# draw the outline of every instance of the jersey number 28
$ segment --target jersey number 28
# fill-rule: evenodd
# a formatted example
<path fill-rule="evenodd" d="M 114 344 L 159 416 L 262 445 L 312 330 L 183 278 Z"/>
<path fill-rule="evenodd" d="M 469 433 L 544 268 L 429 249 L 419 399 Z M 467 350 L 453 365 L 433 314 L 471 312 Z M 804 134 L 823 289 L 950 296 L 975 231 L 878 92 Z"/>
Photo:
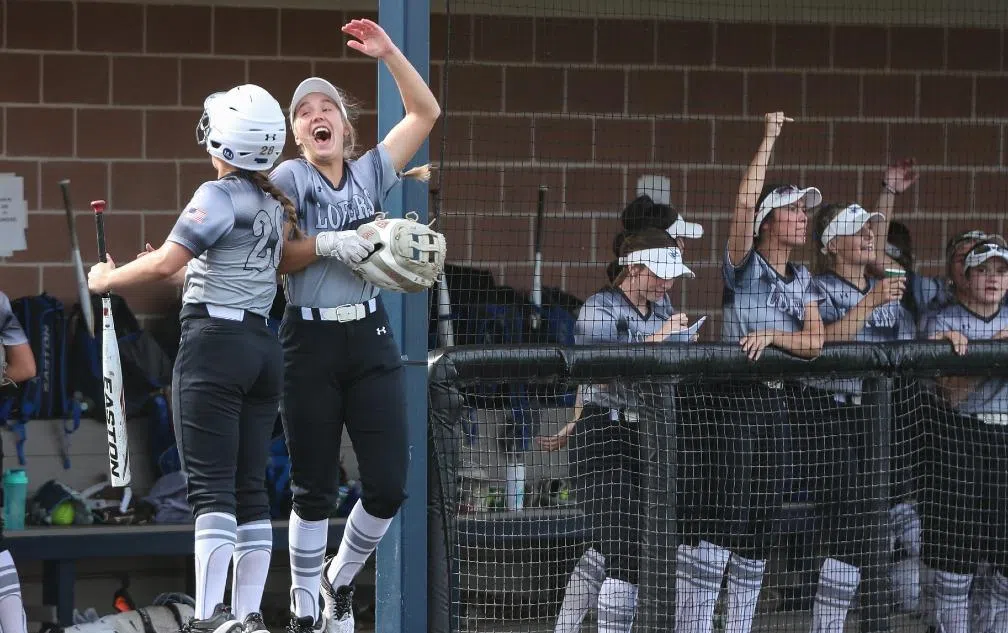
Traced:
<path fill-rule="evenodd" d="M 263 271 L 271 267 L 275 269 L 279 266 L 282 252 L 279 246 L 280 236 L 271 214 L 264 210 L 259 210 L 253 220 L 252 231 L 257 240 L 245 263 L 245 270 Z"/>

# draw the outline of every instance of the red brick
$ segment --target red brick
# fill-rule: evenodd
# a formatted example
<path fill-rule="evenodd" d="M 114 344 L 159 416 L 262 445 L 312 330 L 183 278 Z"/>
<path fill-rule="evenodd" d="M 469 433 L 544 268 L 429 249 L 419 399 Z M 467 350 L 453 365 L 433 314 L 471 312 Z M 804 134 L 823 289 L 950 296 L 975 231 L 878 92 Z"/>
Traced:
<path fill-rule="evenodd" d="M 38 266 L 25 266 L 3 265 L 0 269 L 0 287 L 6 295 L 12 300 L 25 296 L 37 295 L 42 291 L 40 270 Z"/>
<path fill-rule="evenodd" d="M 998 166 L 1001 130 L 998 125 L 950 125 L 947 129 L 947 137 L 948 165 L 956 165 Z"/>
<path fill-rule="evenodd" d="M 613 19 L 599 18 L 597 25 L 597 62 L 601 64 L 653 64 L 655 60 L 654 42 L 655 38 L 655 22 L 651 20 L 629 19 Z"/>
<path fill-rule="evenodd" d="M 542 252 L 544 260 L 555 262 L 577 262 L 590 261 L 592 254 L 592 231 L 590 222 L 586 222 L 584 218 L 574 217 L 560 217 L 549 212 L 544 219 L 542 227 Z"/>
<path fill-rule="evenodd" d="M 142 146 L 144 137 L 143 114 L 142 110 L 108 109 L 79 109 L 77 113 L 77 136 L 76 155 L 81 158 L 140 158 L 142 154 Z M 109 130 L 115 130 L 115 134 L 110 134 Z"/>
<path fill-rule="evenodd" d="M 314 71 L 314 75 L 326 78 L 340 89 L 348 93 L 352 101 L 358 104 L 359 109 L 370 110 L 376 109 L 377 97 L 377 73 L 373 61 L 348 61 L 338 62 L 316 62 Z M 308 75 L 298 78 L 288 93 L 282 93 L 277 97 L 288 103 L 297 84 Z"/>
<path fill-rule="evenodd" d="M 474 160 L 495 160 L 500 161 L 529 160 L 532 156 L 532 117 L 505 118 L 490 116 L 473 116 L 471 132 L 472 138 L 472 152 Z"/>
<path fill-rule="evenodd" d="M 677 22 L 659 21 L 657 25 L 657 60 L 659 64 L 702 66 L 709 66 L 713 64 L 714 58 L 714 25 L 709 22 Z"/>
<path fill-rule="evenodd" d="M 663 163 L 667 162 L 680 163 L 710 163 L 712 159 L 712 122 L 707 120 L 687 120 L 657 121 L 655 125 L 655 161 Z"/>
<path fill-rule="evenodd" d="M 912 117 L 916 115 L 916 77 L 909 74 L 867 74 L 862 76 L 863 98 L 863 116 L 898 117 Z"/>
<path fill-rule="evenodd" d="M 311 76 L 311 64 L 307 61 L 265 60 L 249 60 L 248 82 L 259 85 L 277 98 L 285 111 L 297 85 L 305 78 Z"/>
<path fill-rule="evenodd" d="M 279 11 L 275 9 L 265 9 L 241 7 L 214 7 L 213 53 L 217 54 L 274 56 L 278 54 L 277 25 L 279 18 Z M 323 27 L 324 37 L 340 40 L 342 36 L 337 27 L 330 29 Z"/>
<path fill-rule="evenodd" d="M 532 18 L 517 16 L 485 16 L 479 15 L 474 18 L 473 35 L 475 61 L 506 61 L 511 62 L 533 60 L 533 45 L 534 23 Z"/>
<path fill-rule="evenodd" d="M 509 66 L 504 68 L 505 76 L 505 110 L 509 112 L 535 112 L 558 113 L 563 111 L 564 93 L 564 71 L 559 68 L 528 66 Z M 454 78 L 449 70 L 450 82 L 454 83 Z"/>
<path fill-rule="evenodd" d="M 73 152 L 73 110 L 65 108 L 8 108 L 6 112 L 7 135 L 6 146 L 8 155 L 43 156 L 71 156 Z"/>
<path fill-rule="evenodd" d="M 11 49 L 62 50 L 73 50 L 75 45 L 74 36 L 74 2 L 47 2 L 13 1 L 6 3 L 6 25 L 7 35 L 6 46 Z"/>
<path fill-rule="evenodd" d="M 43 101 L 53 103 L 75 103 L 106 104 L 109 100 L 109 61 L 107 57 L 95 55 L 45 55 L 43 59 Z"/>
<path fill-rule="evenodd" d="M 179 209 L 177 190 L 178 180 L 174 163 L 149 161 L 147 162 L 117 162 L 112 164 L 110 205 L 113 210 L 127 212 L 152 210 L 161 211 Z"/>
<path fill-rule="evenodd" d="M 777 142 L 774 149 L 774 162 L 781 165 L 790 165 L 827 164 L 829 155 L 829 139 L 830 127 L 828 122 L 805 122 L 800 120 L 789 124 Z"/>
<path fill-rule="evenodd" d="M 472 19 L 470 15 L 451 15 L 449 24 L 449 16 L 435 12 L 431 15 L 430 28 L 430 60 L 446 60 L 450 54 L 450 59 L 467 61 L 471 59 L 472 49 Z"/>
<path fill-rule="evenodd" d="M 685 295 L 685 302 L 676 302 L 677 308 L 686 312 L 691 323 L 695 322 L 698 318 L 720 308 L 722 303 L 724 283 L 720 265 L 711 264 L 701 265 L 691 262 L 691 268 L 697 276 L 693 279 L 684 279 L 680 283 Z M 712 326 L 709 317 L 701 330 L 705 331 Z M 711 340 L 720 340 L 720 331 L 715 336 Z"/>
<path fill-rule="evenodd" d="M 280 9 L 280 55 L 284 57 L 292 56 L 325 58 L 330 59 L 344 56 L 348 37 L 340 30 L 345 22 L 343 13 L 336 10 Z"/>
<path fill-rule="evenodd" d="M 438 161 L 441 155 L 443 138 L 444 142 L 444 156 L 446 160 L 469 160 L 471 156 L 472 129 L 471 124 L 472 117 L 465 115 L 458 115 L 447 113 L 438 119 L 430 135 L 430 161 Z"/>
<path fill-rule="evenodd" d="M 535 38 L 536 44 L 535 59 L 540 62 L 559 63 L 588 63 L 594 61 L 595 23 L 593 19 L 569 18 L 540 18 L 535 21 Z"/>
<path fill-rule="evenodd" d="M 472 250 L 472 239 L 469 227 L 471 220 L 467 215 L 441 215 L 436 228 L 444 235 L 447 244 L 449 261 L 465 260 L 470 259 Z"/>
<path fill-rule="evenodd" d="M 177 59 L 166 57 L 113 57 L 113 103 L 120 105 L 176 105 L 179 99 L 178 90 L 179 63 Z"/>
<path fill-rule="evenodd" d="M 746 112 L 752 115 L 760 115 L 770 112 L 781 111 L 794 115 L 799 115 L 804 112 L 802 98 L 803 93 L 802 84 L 802 77 L 801 73 L 771 72 L 766 73 L 752 72 L 747 74 L 747 97 L 748 101 Z"/>
<path fill-rule="evenodd" d="M 683 179 L 682 170 L 665 168 L 657 169 L 639 167 L 639 168 L 631 167 L 628 171 L 625 191 L 623 197 L 624 205 L 618 209 L 621 214 L 626 205 L 638 196 L 637 186 L 639 177 L 643 175 L 658 175 L 666 177 L 670 180 L 670 198 L 672 206 L 679 210 L 682 206 L 684 201 L 685 192 L 683 188 Z"/>
<path fill-rule="evenodd" d="M 0 82 L 0 102 L 17 102 L 36 103 L 40 101 L 40 74 L 41 60 L 38 55 L 30 54 L 17 54 L 0 52 L 0 65 L 4 70 L 4 80 Z"/>
<path fill-rule="evenodd" d="M 976 117 L 1008 117 L 1008 98 L 1004 97 L 1008 94 L 1008 77 L 1002 76 L 976 77 Z"/>
<path fill-rule="evenodd" d="M 972 94 L 973 90 L 972 77 L 945 76 L 939 76 L 923 75 L 920 80 L 920 117 L 971 117 Z"/>
<path fill-rule="evenodd" d="M 357 119 L 353 124 L 357 132 L 357 144 L 358 148 L 364 147 L 365 149 L 369 149 L 377 145 L 380 140 L 378 136 L 377 127 L 377 115 L 373 114 L 360 114 Z M 290 154 L 293 150 L 285 149 L 285 155 Z M 288 141 L 293 141 L 293 135 L 289 133 Z"/>
<path fill-rule="evenodd" d="M 838 170 L 810 168 L 805 170 L 802 186 L 815 186 L 820 190 L 824 198 L 824 204 L 836 203 L 843 204 L 857 202 L 868 208 L 873 207 L 879 193 L 874 185 L 880 181 L 872 176 L 871 184 L 859 198 L 859 185 L 861 178 L 858 170 Z"/>
<path fill-rule="evenodd" d="M 95 51 L 135 53 L 143 52 L 144 6 L 105 2 L 88 2 L 77 4 L 77 47 L 83 51 Z"/>
<path fill-rule="evenodd" d="M 166 318 L 175 319 L 181 307 L 177 288 L 168 282 L 159 282 L 146 285 L 134 287 L 127 289 L 123 293 L 135 315 L 142 321 L 146 317 L 162 319 Z"/>
<path fill-rule="evenodd" d="M 442 211 L 447 213 L 472 214 L 476 216 L 502 214 L 502 199 L 512 192 L 501 193 L 501 170 L 496 167 L 470 168 L 446 167 L 441 175 L 442 197 Z"/>
<path fill-rule="evenodd" d="M 683 252 L 685 260 L 691 267 L 705 263 L 717 265 L 720 263 L 722 251 L 727 239 L 729 221 L 724 219 L 714 219 L 708 214 L 704 214 L 699 210 L 687 209 L 682 211 L 682 215 L 690 221 L 698 222 L 704 227 L 704 235 L 698 239 L 685 241 Z"/>
<path fill-rule="evenodd" d="M 534 122 L 534 139 L 535 157 L 540 160 L 555 161 L 592 161 L 593 139 L 593 125 L 591 120 L 585 119 L 555 119 L 537 118 Z"/>
<path fill-rule="evenodd" d="M 548 188 L 547 195 L 547 208 L 553 212 L 561 208 L 564 192 L 564 175 L 559 168 L 522 167 L 522 168 L 506 168 L 503 173 L 503 193 L 497 197 L 502 201 L 504 213 L 514 213 L 525 212 L 533 215 L 537 209 L 539 187 L 544 185 Z"/>
<path fill-rule="evenodd" d="M 625 73 L 621 70 L 587 70 L 567 69 L 567 111 L 572 112 L 595 112 L 622 113 L 624 109 Z"/>
<path fill-rule="evenodd" d="M 503 70 L 501 66 L 460 64 L 450 66 L 449 73 L 450 108 L 456 111 L 473 111 L 500 112 L 502 105 L 503 79 Z M 451 90 L 451 86 L 465 87 L 465 90 Z"/>
<path fill-rule="evenodd" d="M 598 291 L 606 283 L 605 265 L 601 263 L 581 263 L 569 265 L 564 267 L 567 271 L 563 289 L 567 292 L 583 300 Z"/>
<path fill-rule="evenodd" d="M 975 174 L 974 187 L 974 211 L 979 214 L 988 213 L 1003 214 L 1008 205 L 1008 180 L 1001 173 L 989 173 L 979 172 Z"/>
<path fill-rule="evenodd" d="M 133 260 L 143 245 L 141 230 L 141 215 L 137 213 L 115 213 L 106 213 L 104 222 L 106 237 L 106 249 L 117 263 L 124 263 Z M 87 262 L 92 263 L 98 260 L 97 249 L 96 231 L 93 212 L 78 213 L 76 223 L 82 258 Z M 65 221 L 60 213 L 55 216 L 63 226 L 61 237 L 66 234 Z M 69 257 L 54 261 L 69 261 Z M 58 239 L 57 242 L 66 242 L 66 239 Z"/>
<path fill-rule="evenodd" d="M 918 190 L 918 207 L 931 213 L 950 214 L 958 215 L 970 213 L 970 174 L 963 172 L 930 172 L 919 180 L 916 186 Z"/>
<path fill-rule="evenodd" d="M 717 24 L 717 41 L 715 57 L 716 65 L 722 67 L 770 67 L 772 63 L 772 26 L 765 24 L 741 23 L 731 23 L 723 22 Z"/>
<path fill-rule="evenodd" d="M 596 147 L 595 160 L 600 163 L 621 162 L 646 162 L 652 159 L 652 121 L 646 120 L 617 120 L 600 118 L 596 122 L 595 143 Z"/>
<path fill-rule="evenodd" d="M 12 263 L 69 262 L 70 255 L 69 238 L 64 214 L 44 213 L 29 213 L 26 220 L 27 226 L 25 234 L 27 249 L 15 252 L 8 260 Z"/>
<path fill-rule="evenodd" d="M 568 168 L 566 173 L 565 196 L 565 213 L 569 214 L 592 211 L 620 212 L 625 207 L 624 190 L 624 179 L 622 170 L 614 169 L 605 169 L 596 167 L 584 169 Z"/>
<path fill-rule="evenodd" d="M 806 113 L 810 116 L 851 117 L 860 115 L 860 92 L 859 79 L 858 75 L 829 73 L 809 73 L 806 77 Z"/>
<path fill-rule="evenodd" d="M 886 68 L 887 63 L 887 45 L 888 33 L 886 28 L 881 26 L 849 25 L 837 25 L 834 29 L 833 49 L 834 67 L 839 68 L 853 68 L 876 69 Z"/>
<path fill-rule="evenodd" d="M 943 126 L 936 124 L 893 123 L 889 125 L 889 144 L 891 156 L 912 156 L 922 165 L 944 165 L 944 139 Z"/>
<path fill-rule="evenodd" d="M 207 160 L 196 162 L 184 162 L 178 163 L 179 178 L 178 176 L 179 203 L 173 207 L 165 207 L 163 211 L 173 212 L 177 215 L 182 208 L 186 207 L 198 187 L 205 182 L 216 179 L 216 172 L 212 166 L 208 156 Z"/>
<path fill-rule="evenodd" d="M 212 15 L 212 8 L 207 6 L 184 6 L 148 4 L 146 8 L 146 22 L 147 26 L 146 43 L 147 53 L 210 53 L 212 49 L 211 35 Z M 195 64 L 206 64 L 205 71 L 212 78 L 213 63 L 208 60 L 190 60 Z"/>
<path fill-rule="evenodd" d="M 718 167 L 711 169 L 692 169 L 686 171 L 684 213 L 688 219 L 706 224 L 710 213 L 729 213 L 733 211 L 742 171 L 737 168 Z M 717 246 L 718 250 L 723 249 L 723 244 Z"/>
<path fill-rule="evenodd" d="M 909 216 L 905 217 L 897 216 L 896 219 L 904 221 L 910 230 L 915 263 L 918 273 L 927 274 L 928 269 L 945 276 L 945 257 L 944 252 L 945 244 L 949 236 L 954 234 L 947 229 L 945 218 L 921 218 Z M 972 226 L 968 226 L 956 218 L 950 222 L 956 226 L 955 231 L 977 228 L 975 221 Z M 920 263 L 930 260 L 941 262 L 941 266 L 936 270 L 924 266 Z"/>
<path fill-rule="evenodd" d="M 627 70 L 628 78 L 628 100 L 627 109 L 630 114 L 649 114 L 670 115 L 683 114 L 685 101 L 684 73 L 680 71 L 656 70 L 635 70 Z"/>
<path fill-rule="evenodd" d="M 510 216 L 486 216 L 479 219 L 479 236 L 473 244 L 473 259 L 488 261 L 530 261 L 532 254 L 532 237 L 533 215 L 512 215 Z"/>
<path fill-rule="evenodd" d="M 748 165 L 760 144 L 764 127 L 762 119 L 746 121 L 714 121 L 714 164 Z"/>
<path fill-rule="evenodd" d="M 179 216 L 179 212 L 167 213 L 154 213 L 152 212 L 143 214 L 143 229 L 141 234 L 141 238 L 144 243 L 149 243 L 156 248 L 160 247 L 165 241 L 177 221 Z"/>
<path fill-rule="evenodd" d="M 78 218 L 78 226 L 83 222 L 93 224 L 93 214 L 89 205 L 90 201 L 108 198 L 107 164 L 100 162 L 55 161 L 44 161 L 41 166 L 41 208 L 50 211 L 62 211 L 64 207 L 61 191 L 57 184 L 64 179 L 70 179 L 71 199 L 75 212 L 82 214 L 82 218 Z M 79 237 L 83 254 L 90 254 L 96 260 L 96 247 L 92 230 L 92 241 L 86 244 L 83 237 Z"/>
<path fill-rule="evenodd" d="M 245 60 L 234 60 L 205 58 L 207 59 L 180 59 L 181 69 L 181 104 L 185 106 L 197 106 L 201 109 L 205 100 L 210 94 L 227 90 L 237 85 L 247 83 L 246 64 Z M 284 99 L 284 95 L 274 95 L 285 109 L 287 104 Z"/>
<path fill-rule="evenodd" d="M 691 114 L 710 114 L 733 115 L 741 114 L 745 105 L 743 101 L 743 85 L 744 77 L 741 72 L 709 71 L 690 71 L 688 75 L 687 102 L 687 112 Z"/>
<path fill-rule="evenodd" d="M 953 70 L 989 70 L 996 71 L 1001 69 L 1001 37 L 1002 33 L 1000 29 L 978 28 L 949 28 L 948 33 L 948 69 Z"/>
<path fill-rule="evenodd" d="M 775 66 L 779 68 L 803 68 L 828 67 L 830 63 L 830 27 L 822 25 L 798 24 L 777 24 L 776 29 L 774 56 Z"/>
<path fill-rule="evenodd" d="M 199 110 L 173 110 L 165 111 L 151 110 L 146 113 L 146 145 L 145 158 L 161 159 L 192 158 L 203 158 L 207 156 L 206 149 L 197 144 L 193 132 L 201 115 Z"/>
<path fill-rule="evenodd" d="M 890 59 L 891 67 L 895 69 L 940 69 L 944 67 L 944 30 L 940 27 L 893 27 L 890 32 L 890 44 L 891 48 Z"/>
<path fill-rule="evenodd" d="M 833 126 L 833 164 L 842 165 L 856 165 L 884 163 L 887 155 L 887 137 L 885 124 L 856 122 L 836 122 Z"/>
<path fill-rule="evenodd" d="M 23 179 L 23 196 L 26 202 L 27 209 L 30 211 L 39 209 L 39 181 L 38 177 L 39 163 L 34 161 L 14 160 L 0 160 L 0 173 L 12 173 Z M 55 180 L 52 186 L 55 189 Z"/>

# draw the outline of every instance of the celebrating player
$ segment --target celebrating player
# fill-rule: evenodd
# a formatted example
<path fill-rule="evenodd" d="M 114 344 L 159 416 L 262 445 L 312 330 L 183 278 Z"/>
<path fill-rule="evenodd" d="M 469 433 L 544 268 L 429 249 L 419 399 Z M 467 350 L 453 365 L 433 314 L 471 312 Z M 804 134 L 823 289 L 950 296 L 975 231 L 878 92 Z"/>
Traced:
<path fill-rule="evenodd" d="M 293 503 L 289 531 L 291 566 L 291 631 L 308 633 L 319 621 L 317 598 L 321 587 L 328 633 L 353 631 L 352 580 L 381 540 L 404 499 L 408 454 L 403 370 L 399 350 L 376 287 L 352 272 L 375 248 L 354 230 L 374 217 L 405 166 L 426 139 L 441 111 L 426 83 L 380 26 L 369 20 L 352 20 L 341 29 L 352 38 L 347 46 L 384 62 L 400 89 L 405 115 L 378 145 L 356 159 L 352 112 L 343 93 L 323 78 L 308 78 L 296 88 L 289 107 L 290 125 L 303 157 L 280 164 L 270 177 L 294 200 L 306 239 L 291 242 L 280 268 L 287 273 L 285 291 L 288 304 L 279 333 L 284 350 L 285 379 L 282 417 L 290 456 Z M 350 513 L 337 555 L 324 561 L 329 519 L 337 498 L 340 441 L 345 424 L 358 458 L 363 494 Z M 403 175 L 422 178 L 429 172 L 416 168 Z"/>
<path fill-rule="evenodd" d="M 717 385 L 710 408 L 724 416 L 713 423 L 713 469 L 710 479 L 714 493 L 699 545 L 694 550 L 696 588 L 686 606 L 696 633 L 710 633 L 712 616 L 726 565 L 728 576 L 728 609 L 726 627 L 727 633 L 749 633 L 769 550 L 772 522 L 783 501 L 784 472 L 790 451 L 786 439 L 786 402 L 795 386 L 774 381 Z M 723 341 L 739 344 L 751 361 L 759 358 L 766 347 L 773 346 L 807 359 L 818 355 L 823 343 L 823 328 L 818 309 L 818 296 L 808 269 L 790 261 L 792 250 L 805 244 L 807 228 L 806 211 L 818 205 L 822 198 L 818 189 L 786 185 L 764 185 L 767 165 L 786 118 L 782 112 L 766 114 L 763 139 L 741 182 L 724 255 L 723 275 L 725 280 Z"/>
<path fill-rule="evenodd" d="M 207 97 L 196 137 L 210 155 L 218 177 L 199 186 L 162 247 L 118 268 L 112 262 L 95 264 L 88 275 L 91 292 L 99 293 L 166 278 L 187 266 L 181 312 L 181 341 L 173 373 L 172 408 L 183 469 L 188 481 L 188 499 L 195 516 L 196 599 L 194 619 L 185 627 L 189 633 L 255 633 L 267 631 L 260 615 L 260 603 L 269 567 L 272 539 L 265 476 L 268 449 L 282 391 L 282 354 L 278 340 L 265 323 L 277 291 L 277 270 L 286 238 L 296 224 L 292 203 L 264 175 L 280 155 L 286 138 L 286 122 L 278 102 L 258 85 L 244 85 Z M 223 604 L 228 571 L 233 558 L 232 609 Z"/>

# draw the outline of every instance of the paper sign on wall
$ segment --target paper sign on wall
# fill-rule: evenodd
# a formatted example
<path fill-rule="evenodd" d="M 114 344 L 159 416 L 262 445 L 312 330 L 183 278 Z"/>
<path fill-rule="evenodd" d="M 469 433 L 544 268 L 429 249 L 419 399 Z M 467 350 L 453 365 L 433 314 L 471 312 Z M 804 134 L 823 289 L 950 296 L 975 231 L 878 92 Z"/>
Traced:
<path fill-rule="evenodd" d="M 26 249 L 27 207 L 24 198 L 23 178 L 12 174 L 0 174 L 0 257 L 10 256 L 15 251 Z"/>

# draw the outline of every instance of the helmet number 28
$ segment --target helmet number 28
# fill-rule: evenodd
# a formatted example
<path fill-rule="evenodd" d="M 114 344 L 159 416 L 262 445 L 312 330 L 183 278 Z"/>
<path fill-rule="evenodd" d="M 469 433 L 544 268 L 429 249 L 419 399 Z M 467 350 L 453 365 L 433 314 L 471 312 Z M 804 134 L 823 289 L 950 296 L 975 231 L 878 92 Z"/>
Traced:
<path fill-rule="evenodd" d="M 269 268 L 277 269 L 281 258 L 281 248 L 279 247 L 280 235 L 273 216 L 279 215 L 279 211 L 272 215 L 264 210 L 260 209 L 255 216 L 252 223 L 252 231 L 257 240 L 245 263 L 245 270 L 263 271 Z"/>

